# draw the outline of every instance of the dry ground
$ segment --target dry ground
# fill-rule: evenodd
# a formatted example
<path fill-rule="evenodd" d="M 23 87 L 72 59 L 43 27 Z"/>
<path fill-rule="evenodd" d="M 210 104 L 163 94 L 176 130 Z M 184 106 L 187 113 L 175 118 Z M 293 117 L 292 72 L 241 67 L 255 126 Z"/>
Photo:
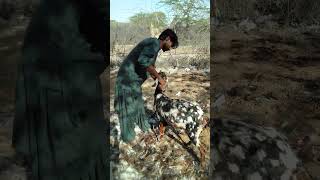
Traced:
<path fill-rule="evenodd" d="M 17 72 L 17 65 L 20 55 L 20 51 L 24 35 L 27 22 L 26 23 L 1 30 L 0 35 L 0 77 L 1 81 L 0 86 L 0 171 L 0 180 L 11 180 L 25 179 L 25 170 L 14 158 L 14 151 L 11 147 L 12 123 L 14 114 L 15 84 Z M 156 146 L 161 147 L 161 151 L 147 157 L 145 163 L 137 162 L 133 162 L 129 159 L 120 171 L 128 172 L 132 171 L 134 175 L 140 175 L 135 172 L 141 173 L 141 177 L 143 177 L 143 173 L 150 172 L 150 167 L 154 165 L 154 161 L 158 163 L 158 167 L 162 167 L 161 171 L 163 178 L 180 176 L 188 177 L 193 176 L 204 177 L 208 171 L 204 169 L 197 168 L 198 166 L 193 155 L 199 152 L 189 151 L 186 150 L 178 143 L 167 136 Z M 209 116 L 209 78 L 208 71 L 204 73 L 200 71 L 194 71 L 193 76 L 190 70 L 182 73 L 175 70 L 171 72 L 177 72 L 168 77 L 172 79 L 168 91 L 168 95 L 174 97 L 179 90 L 181 94 L 180 98 L 197 101 L 203 106 L 207 116 Z M 109 93 L 108 80 L 108 69 L 101 77 L 104 90 L 104 96 L 106 100 Z M 152 82 L 148 81 L 145 85 L 144 89 L 147 100 L 146 102 L 151 103 L 151 98 L 154 90 L 151 88 Z M 203 132 L 204 141 L 209 148 L 209 128 Z M 111 119 L 117 118 L 111 112 Z M 109 107 L 107 99 L 105 108 Z M 114 72 L 110 82 L 114 79 Z M 155 149 L 145 148 L 152 151 Z M 131 160 L 137 161 L 136 157 Z M 158 158 L 158 160 L 150 159 L 151 158 Z M 122 177 L 122 179 L 127 179 L 127 177 Z M 124 147 L 120 144 L 119 148 Z M 106 113 L 109 110 L 105 109 Z M 209 157 L 207 156 L 207 163 Z M 129 174 L 124 173 L 125 176 Z M 137 168 L 140 172 L 136 171 Z M 143 170 L 143 168 L 148 168 Z"/>
<path fill-rule="evenodd" d="M 199 152 L 192 146 L 190 150 L 178 143 L 175 138 L 171 136 L 173 132 L 167 131 L 167 135 L 161 141 L 157 141 L 153 133 L 137 135 L 137 145 L 132 146 L 122 143 L 119 144 L 119 123 L 113 108 L 114 92 L 114 86 L 117 70 L 113 70 L 111 73 L 110 89 L 111 121 L 113 123 L 111 141 L 113 145 L 113 151 L 115 154 L 113 159 L 114 167 L 114 176 L 120 179 L 127 179 L 131 177 L 139 177 L 143 179 L 153 179 L 157 178 L 164 179 L 174 179 L 179 178 L 192 179 L 206 179 L 208 174 L 210 133 L 209 128 L 206 128 L 201 135 L 201 140 L 204 144 L 207 150 L 205 167 L 201 168 L 198 163 Z M 181 68 L 174 69 L 165 64 L 166 58 L 159 58 L 156 65 L 159 70 L 166 72 L 169 80 L 166 95 L 172 98 L 178 98 L 198 102 L 205 112 L 205 116 L 209 117 L 210 93 L 210 82 L 208 72 L 196 70 L 192 70 Z M 143 92 L 145 100 L 145 107 L 152 112 L 153 98 L 155 87 L 151 87 L 155 82 L 150 77 L 143 85 Z"/>
<path fill-rule="evenodd" d="M 273 126 L 282 131 L 289 137 L 290 142 L 301 158 L 308 173 L 312 179 L 320 178 L 319 152 L 320 116 L 319 112 L 320 86 L 320 35 L 315 33 L 304 33 L 284 30 L 269 32 L 255 32 L 243 33 L 225 28 L 214 32 L 214 38 L 211 42 L 213 46 L 211 52 L 214 56 L 210 76 L 212 83 L 211 87 L 215 95 L 221 94 L 225 96 L 226 102 L 220 107 L 219 111 L 211 109 L 215 117 L 228 116 L 235 116 L 263 126 Z M 10 148 L 12 128 L 12 119 L 14 111 L 14 93 L 17 61 L 25 28 L 25 24 L 0 31 L 0 51 L 1 55 L 0 78 L 0 179 L 19 179 L 12 175 L 24 177 L 21 168 L 14 165 L 12 157 L 14 151 Z M 173 85 L 169 84 L 168 96 L 175 98 L 177 93 L 181 92 L 180 98 L 191 100 L 199 100 L 206 110 L 209 97 L 209 78 L 202 72 L 196 72 L 193 76 L 191 72 L 173 73 L 169 77 Z M 171 162 L 169 157 L 179 157 L 181 152 L 186 158 L 191 156 L 177 143 L 172 147 L 171 138 L 166 137 L 162 147 L 170 147 L 182 150 L 177 153 L 173 151 L 159 155 L 158 159 L 167 159 Z M 145 93 L 149 103 L 153 90 L 150 86 L 152 82 L 147 82 L 145 89 Z M 138 166 L 141 171 L 145 165 L 137 162 L 132 164 Z M 301 138 L 305 139 L 305 143 L 298 143 Z M 114 77 L 114 72 L 110 83 L 112 84 Z M 172 173 L 169 167 L 167 175 Z M 135 174 L 137 170 L 131 169 Z M 299 144 L 305 145 L 298 148 Z M 104 92 L 106 97 L 108 90 Z M 194 161 L 190 157 L 189 162 Z M 112 114 L 113 119 L 117 117 Z"/>
<path fill-rule="evenodd" d="M 288 136 L 290 143 L 303 161 L 305 167 L 311 178 L 319 179 L 320 161 L 319 155 L 320 139 L 320 53 L 319 49 L 320 45 L 320 34 L 315 33 L 284 30 L 272 31 L 254 31 L 245 33 L 237 31 L 227 27 L 221 27 L 214 32 L 211 42 L 213 59 L 210 74 L 212 83 L 211 87 L 215 95 L 224 96 L 226 101 L 219 109 L 212 110 L 215 117 L 233 116 L 250 122 L 264 126 L 273 126 Z M 301 139 L 305 139 L 304 143 Z"/>

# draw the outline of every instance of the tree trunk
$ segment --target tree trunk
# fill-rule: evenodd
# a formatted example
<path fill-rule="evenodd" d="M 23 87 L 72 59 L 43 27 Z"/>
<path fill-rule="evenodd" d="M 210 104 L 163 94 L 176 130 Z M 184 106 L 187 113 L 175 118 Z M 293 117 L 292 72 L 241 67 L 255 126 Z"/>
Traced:
<path fill-rule="evenodd" d="M 211 12 L 210 16 L 213 17 L 217 17 L 217 5 L 216 7 L 217 3 L 216 5 L 216 0 L 211 0 L 211 11 L 209 12 Z"/>

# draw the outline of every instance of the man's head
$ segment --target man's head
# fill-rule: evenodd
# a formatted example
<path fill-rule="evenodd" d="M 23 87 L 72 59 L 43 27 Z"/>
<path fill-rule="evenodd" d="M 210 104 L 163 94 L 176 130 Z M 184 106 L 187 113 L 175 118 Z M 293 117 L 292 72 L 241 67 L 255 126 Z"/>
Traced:
<path fill-rule="evenodd" d="M 162 44 L 161 43 L 161 48 L 163 51 L 167 51 L 171 49 L 172 48 L 174 49 L 178 47 L 179 43 L 178 42 L 178 38 L 174 31 L 170 29 L 167 29 L 165 30 L 160 34 L 159 39 L 161 40 Z"/>

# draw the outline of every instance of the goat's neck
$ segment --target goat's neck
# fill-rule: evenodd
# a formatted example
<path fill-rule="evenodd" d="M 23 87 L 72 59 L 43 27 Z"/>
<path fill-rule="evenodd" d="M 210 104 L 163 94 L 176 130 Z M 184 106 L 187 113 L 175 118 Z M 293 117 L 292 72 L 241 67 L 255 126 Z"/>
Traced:
<path fill-rule="evenodd" d="M 162 94 L 163 93 L 158 84 L 155 90 L 154 97 L 154 105 L 156 103 L 156 99 L 158 94 Z"/>

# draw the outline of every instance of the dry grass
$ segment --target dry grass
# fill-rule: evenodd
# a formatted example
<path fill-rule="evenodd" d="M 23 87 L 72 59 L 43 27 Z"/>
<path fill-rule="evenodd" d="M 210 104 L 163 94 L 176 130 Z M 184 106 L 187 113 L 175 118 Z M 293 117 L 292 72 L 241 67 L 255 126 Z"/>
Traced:
<path fill-rule="evenodd" d="M 251 32 L 246 34 L 230 29 L 223 29 L 225 30 L 215 32 L 215 42 L 211 52 L 214 60 L 212 65 L 211 72 L 212 89 L 214 93 L 223 93 L 226 97 L 226 102 L 219 111 L 212 110 L 215 117 L 234 116 L 244 120 L 248 120 L 252 123 L 264 126 L 272 126 L 285 133 L 289 138 L 289 142 L 294 147 L 299 138 L 308 136 L 316 139 L 320 139 L 319 113 L 320 93 L 319 88 L 320 70 L 320 53 L 318 49 L 319 45 L 318 34 L 308 33 L 304 34 L 297 31 L 287 35 L 288 30 L 279 30 L 279 32 Z M 315 160 L 305 158 L 306 153 L 314 157 L 319 157 L 319 153 L 310 149 L 304 151 L 302 156 L 299 154 L 305 164 Z M 318 140 L 312 140 L 309 146 L 314 147 L 319 144 Z M 314 166 L 309 168 L 320 169 L 320 166 Z"/>
<path fill-rule="evenodd" d="M 200 136 L 200 141 L 204 144 L 207 149 L 206 160 L 206 169 L 199 169 L 198 165 L 194 164 L 195 159 L 192 154 L 195 153 L 198 155 L 197 149 L 192 146 L 193 150 L 189 152 L 180 144 L 173 139 L 168 131 L 162 140 L 158 142 L 153 138 L 149 138 L 150 134 L 141 134 L 136 137 L 139 138 L 145 138 L 147 139 L 138 143 L 135 149 L 130 150 L 130 146 L 123 143 L 120 143 L 118 148 L 115 148 L 113 152 L 120 152 L 118 164 L 116 161 L 114 171 L 115 175 L 120 173 L 129 175 L 131 171 L 125 170 L 131 167 L 135 169 L 135 175 L 148 178 L 154 178 L 159 177 L 163 179 L 186 178 L 206 179 L 207 177 L 210 149 L 210 129 L 206 127 Z M 171 73 L 168 72 L 168 68 L 164 67 L 164 68 L 159 67 L 158 70 L 166 71 L 169 81 L 166 93 L 170 98 L 178 98 L 198 102 L 205 112 L 205 116 L 209 117 L 210 112 L 209 103 L 210 103 L 209 82 L 209 75 L 201 71 L 192 70 L 188 71 L 181 69 Z M 143 94 L 145 98 L 146 107 L 150 110 L 152 110 L 153 98 L 155 87 L 151 87 L 154 83 L 153 79 L 148 79 L 143 85 Z M 114 83 L 117 70 L 113 70 L 111 73 L 111 86 L 110 90 L 111 96 L 110 102 L 111 106 L 111 114 L 113 114 Z M 139 157 L 143 156 L 144 152 L 153 152 L 142 160 L 144 161 L 139 160 Z M 116 117 L 112 119 L 118 127 L 118 120 Z M 180 96 L 176 96 L 178 92 L 180 92 Z M 115 136 L 110 138 L 112 138 L 114 143 Z M 144 144 L 148 144 L 145 147 Z"/>

